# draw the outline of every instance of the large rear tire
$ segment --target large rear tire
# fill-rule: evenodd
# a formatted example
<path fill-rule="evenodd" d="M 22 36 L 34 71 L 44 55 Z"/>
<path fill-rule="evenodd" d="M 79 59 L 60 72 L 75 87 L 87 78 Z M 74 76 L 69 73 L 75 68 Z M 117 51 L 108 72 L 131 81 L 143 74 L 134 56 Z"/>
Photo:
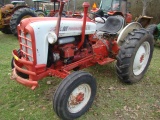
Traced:
<path fill-rule="evenodd" d="M 64 120 L 71 120 L 79 117 L 85 113 L 91 106 L 95 97 L 96 93 L 96 81 L 91 74 L 81 71 L 76 71 L 78 72 L 74 72 L 68 76 L 61 82 L 59 86 L 55 92 L 54 96 L 53 105 L 54 110 L 57 114 L 58 116 Z"/>
<path fill-rule="evenodd" d="M 154 46 L 154 42 L 153 35 L 149 32 L 144 29 L 139 29 L 141 30 L 136 30 L 130 33 L 129 33 L 121 47 L 118 55 L 117 56 L 117 61 L 116 65 L 118 77 L 124 82 L 127 83 L 135 83 L 141 80 L 146 72 L 150 63 L 152 57 Z"/>
<path fill-rule="evenodd" d="M 152 24 L 150 25 L 146 28 L 152 35 L 153 33 L 154 39 L 154 43 L 155 45 L 158 39 L 159 35 L 159 33 L 160 33 L 156 24 Z"/>
<path fill-rule="evenodd" d="M 1 32 L 5 34 L 12 34 L 12 33 L 9 26 L 4 26 L 6 27 L 2 28 Z"/>
<path fill-rule="evenodd" d="M 44 12 L 40 11 L 37 11 L 36 13 L 38 17 L 45 17 L 46 16 Z"/>
<path fill-rule="evenodd" d="M 150 33 L 154 35 L 158 34 L 158 29 L 156 24 L 152 24 L 146 27 L 148 28 L 146 28 Z"/>
<path fill-rule="evenodd" d="M 27 18 L 32 17 L 36 17 L 37 16 L 36 13 L 29 8 L 21 8 L 16 11 L 14 13 L 11 18 L 10 23 L 10 28 L 12 32 L 16 37 L 17 35 L 17 26 L 20 22 L 21 20 Z"/>

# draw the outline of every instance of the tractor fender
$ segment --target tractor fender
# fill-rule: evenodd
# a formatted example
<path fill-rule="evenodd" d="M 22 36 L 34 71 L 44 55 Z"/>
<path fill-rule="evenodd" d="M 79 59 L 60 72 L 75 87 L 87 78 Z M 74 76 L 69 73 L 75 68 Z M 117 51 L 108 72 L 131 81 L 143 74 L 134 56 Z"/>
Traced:
<path fill-rule="evenodd" d="M 153 17 L 145 16 L 139 16 L 136 21 L 137 22 L 138 22 L 143 26 L 141 27 L 145 28 L 150 24 L 151 20 Z"/>
<path fill-rule="evenodd" d="M 121 45 L 125 39 L 128 34 L 129 33 L 133 31 L 134 29 L 138 29 L 142 28 L 142 25 L 140 23 L 136 22 L 131 22 L 133 23 L 129 23 L 120 33 L 117 39 L 117 42 L 120 47 Z"/>

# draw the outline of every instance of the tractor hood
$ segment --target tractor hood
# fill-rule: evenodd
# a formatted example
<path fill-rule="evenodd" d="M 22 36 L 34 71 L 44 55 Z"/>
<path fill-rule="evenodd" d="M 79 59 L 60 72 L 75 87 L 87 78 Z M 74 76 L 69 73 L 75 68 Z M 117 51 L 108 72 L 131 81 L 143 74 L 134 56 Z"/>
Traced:
<path fill-rule="evenodd" d="M 57 22 L 57 18 L 55 17 L 37 17 L 33 18 L 27 18 L 21 21 L 19 25 L 18 26 L 18 34 L 23 37 L 24 34 L 27 39 L 31 39 L 32 43 L 29 43 L 32 44 L 33 42 L 33 48 L 37 49 L 36 50 L 36 59 L 37 57 L 36 63 L 39 64 L 46 64 L 47 62 L 47 54 L 45 53 L 48 53 L 48 45 L 49 43 L 47 39 L 49 34 L 50 33 L 55 32 Z M 61 37 L 74 36 L 81 35 L 82 30 L 81 32 L 83 21 L 83 19 L 69 18 L 62 18 L 61 21 L 59 34 L 59 38 L 58 39 Z M 87 22 L 86 25 L 86 29 L 85 34 L 94 34 L 96 30 L 96 24 L 92 22 Z M 23 42 L 23 39 L 21 40 L 20 36 L 18 40 Z M 22 43 L 24 44 L 27 42 Z M 30 46 L 32 45 L 28 45 Z M 29 54 L 31 54 L 30 52 Z M 30 37 L 31 36 L 33 37 Z"/>
<path fill-rule="evenodd" d="M 21 21 L 20 26 L 22 30 L 23 30 L 29 26 L 32 27 L 35 36 L 44 36 L 48 34 L 50 32 L 55 32 L 57 21 L 57 17 L 37 17 L 35 18 L 27 18 Z M 71 18 L 62 18 L 61 21 L 59 35 L 59 37 L 76 36 L 81 34 L 82 25 L 83 23 L 83 19 Z M 96 29 L 96 24 L 92 22 L 87 22 L 86 25 L 86 29 L 85 34 L 91 34 L 95 33 Z M 40 37 L 41 39 L 43 38 L 41 37 Z"/>

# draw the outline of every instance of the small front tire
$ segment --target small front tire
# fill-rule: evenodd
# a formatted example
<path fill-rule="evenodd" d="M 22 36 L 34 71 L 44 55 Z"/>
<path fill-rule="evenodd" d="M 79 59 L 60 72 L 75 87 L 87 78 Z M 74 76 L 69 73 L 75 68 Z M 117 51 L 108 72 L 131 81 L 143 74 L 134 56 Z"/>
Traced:
<path fill-rule="evenodd" d="M 20 77 L 28 79 L 26 78 L 29 78 L 29 75 L 23 73 L 16 70 L 17 73 Z M 14 67 L 14 60 L 15 62 L 14 56 L 11 60 L 11 69 L 14 69 L 15 65 Z M 20 59 L 21 57 L 20 50 L 21 49 L 17 50 L 18 56 Z"/>
<path fill-rule="evenodd" d="M 91 74 L 82 71 L 78 71 L 72 73 L 68 76 L 61 82 L 54 95 L 53 106 L 54 110 L 60 118 L 64 119 L 65 120 L 69 120 L 77 118 L 84 114 L 91 106 L 95 97 L 96 93 L 96 81 Z"/>

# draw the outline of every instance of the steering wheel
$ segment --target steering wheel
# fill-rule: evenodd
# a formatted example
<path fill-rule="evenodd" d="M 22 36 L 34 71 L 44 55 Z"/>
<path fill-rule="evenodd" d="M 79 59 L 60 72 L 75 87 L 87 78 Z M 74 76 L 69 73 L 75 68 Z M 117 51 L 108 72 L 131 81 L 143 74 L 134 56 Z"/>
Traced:
<path fill-rule="evenodd" d="M 101 23 L 105 23 L 105 19 L 100 15 L 96 13 L 90 12 L 89 14 L 95 15 L 92 17 L 94 18 L 92 18 L 88 16 L 90 19 L 95 21 L 95 22 Z M 95 17 L 100 17 L 103 21 L 104 22 L 96 21 L 95 18 Z"/>

